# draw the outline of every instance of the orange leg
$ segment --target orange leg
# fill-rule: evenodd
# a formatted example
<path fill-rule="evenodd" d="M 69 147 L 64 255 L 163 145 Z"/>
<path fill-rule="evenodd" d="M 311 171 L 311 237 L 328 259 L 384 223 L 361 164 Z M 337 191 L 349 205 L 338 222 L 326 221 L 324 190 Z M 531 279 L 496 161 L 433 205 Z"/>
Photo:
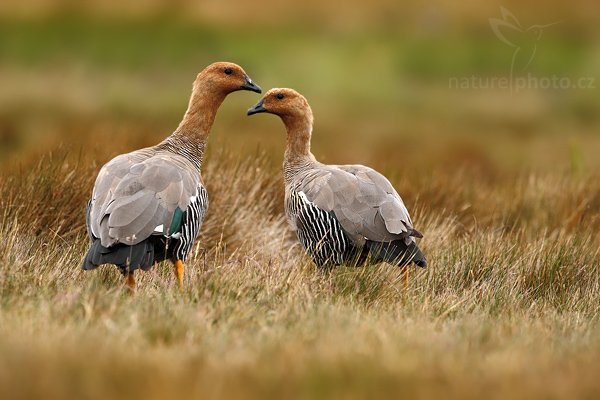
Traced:
<path fill-rule="evenodd" d="M 134 277 L 134 273 L 132 272 L 128 272 L 125 278 L 126 278 L 126 284 L 132 294 L 134 292 L 136 287 L 136 283 Z"/>
<path fill-rule="evenodd" d="M 409 284 L 409 266 L 405 266 L 403 269 L 402 274 L 403 278 L 403 282 L 405 289 L 407 289 Z"/>
<path fill-rule="evenodd" d="M 184 266 L 182 261 L 181 260 L 177 260 L 174 265 L 174 271 L 180 288 L 183 288 L 184 270 Z"/>

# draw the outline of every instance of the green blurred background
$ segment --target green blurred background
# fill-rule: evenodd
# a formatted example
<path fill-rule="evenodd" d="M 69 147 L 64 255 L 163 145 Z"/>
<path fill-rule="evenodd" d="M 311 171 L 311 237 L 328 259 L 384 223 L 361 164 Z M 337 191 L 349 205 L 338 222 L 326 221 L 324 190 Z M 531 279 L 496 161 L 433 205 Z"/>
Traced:
<path fill-rule="evenodd" d="M 3 2 L 0 8 L 0 170 L 29 165 L 54 148 L 102 164 L 117 153 L 158 142 L 176 127 L 187 105 L 192 82 L 198 72 L 212 61 L 226 60 L 238 63 L 266 90 L 272 87 L 294 87 L 307 97 L 316 116 L 312 150 L 323 162 L 371 164 L 389 174 L 407 175 L 462 170 L 490 180 L 536 171 L 578 175 L 592 173 L 600 167 L 600 3 L 594 0 L 556 1 L 462 1 L 315 1 L 294 2 L 278 0 L 246 1 L 71 1 L 27 0 Z M 264 150 L 273 166 L 281 163 L 284 140 L 283 125 L 274 117 L 260 116 L 247 118 L 244 111 L 258 100 L 258 94 L 242 93 L 230 96 L 219 112 L 209 143 L 209 158 L 225 147 L 245 158 Z M 490 18 L 502 18 L 502 6 L 517 18 L 526 37 L 528 26 L 559 22 L 543 30 L 532 63 L 514 76 L 586 78 L 593 87 L 569 89 L 527 89 L 516 92 L 498 88 L 450 88 L 450 80 L 474 77 L 481 80 L 510 77 L 513 48 L 502 42 L 490 28 Z"/>

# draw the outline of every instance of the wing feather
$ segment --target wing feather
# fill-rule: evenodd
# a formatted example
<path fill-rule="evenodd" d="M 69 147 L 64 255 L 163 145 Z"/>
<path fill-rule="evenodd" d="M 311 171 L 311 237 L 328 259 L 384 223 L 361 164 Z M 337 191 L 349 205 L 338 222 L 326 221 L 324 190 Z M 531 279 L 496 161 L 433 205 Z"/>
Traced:
<path fill-rule="evenodd" d="M 104 166 L 99 173 L 94 189 L 90 212 L 90 224 L 92 235 L 100 238 L 103 246 L 107 247 L 117 243 L 123 243 L 131 245 L 138 243 L 152 235 L 158 225 L 170 226 L 176 209 L 186 210 L 201 184 L 200 174 L 188 160 L 183 157 L 172 154 L 158 153 L 149 148 L 116 157 Z"/>
<path fill-rule="evenodd" d="M 155 210 L 157 208 L 156 202 L 153 202 L 154 194 L 146 190 L 141 190 L 131 195 L 114 198 L 106 208 L 105 215 L 109 216 L 107 220 L 109 227 L 122 227 L 130 225 L 134 220 L 140 217 L 143 213 L 147 213 L 152 202 Z"/>
<path fill-rule="evenodd" d="M 320 208 L 327 211 L 332 211 L 344 229 L 353 237 L 361 236 L 374 241 L 389 241 L 401 239 L 412 240 L 413 228 L 410 216 L 401 198 L 388 180 L 382 175 L 373 169 L 360 165 L 337 166 L 329 165 L 321 165 L 316 170 L 302 178 L 299 188 L 305 193 L 308 199 Z"/>

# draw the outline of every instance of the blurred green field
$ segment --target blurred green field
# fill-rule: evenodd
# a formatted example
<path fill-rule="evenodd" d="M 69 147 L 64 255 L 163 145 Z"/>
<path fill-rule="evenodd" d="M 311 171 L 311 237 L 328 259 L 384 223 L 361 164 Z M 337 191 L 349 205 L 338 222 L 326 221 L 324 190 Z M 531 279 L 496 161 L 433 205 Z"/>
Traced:
<path fill-rule="evenodd" d="M 274 0 L 229 3 L 146 0 L 135 3 L 29 0 L 0 7 L 0 398 L 384 398 L 406 396 L 413 398 L 595 398 L 599 395 L 600 205 L 600 54 L 597 4 L 589 1 L 503 4 L 526 26 L 560 21 L 541 36 L 533 62 L 522 74 L 594 79 L 595 88 L 561 90 L 456 89 L 449 86 L 450 79 L 509 77 L 513 49 L 493 35 L 488 18 L 500 18 L 500 4 L 439 2 L 425 5 L 415 2 L 303 2 L 295 8 Z M 431 265 L 426 271 L 411 271 L 411 285 L 402 287 L 400 271 L 384 265 L 365 270 L 341 267 L 329 275 L 317 272 L 295 243 L 282 215 L 283 188 L 280 173 L 285 137 L 283 124 L 273 116 L 245 116 L 260 96 L 244 92 L 231 94 L 219 111 L 208 145 L 208 159 L 202 171 L 211 197 L 210 211 L 190 263 L 185 291 L 178 293 L 166 264 L 140 276 L 137 295 L 126 296 L 117 271 L 110 266 L 85 275 L 78 267 L 87 245 L 83 209 L 100 166 L 119 153 L 155 144 L 173 131 L 186 108 L 193 79 L 204 66 L 219 59 L 239 63 L 263 89 L 288 86 L 306 95 L 316 116 L 312 150 L 323 163 L 365 163 L 386 174 L 405 200 L 417 228 L 425 234 L 422 245 Z"/>
<path fill-rule="evenodd" d="M 114 20 L 105 18 L 56 16 L 33 19 L 3 20 L 0 24 L 0 121 L 4 158 L 20 157 L 42 141 L 53 147 L 61 143 L 76 149 L 88 144 L 91 135 L 100 144 L 127 124 L 135 126 L 127 139 L 152 144 L 174 129 L 186 106 L 191 82 L 200 68 L 215 60 L 230 60 L 243 65 L 263 87 L 291 86 L 305 94 L 313 106 L 316 119 L 314 145 L 317 154 L 335 163 L 358 156 L 365 162 L 392 169 L 448 158 L 448 148 L 461 147 L 481 168 L 568 170 L 572 165 L 575 153 L 582 168 L 597 169 L 598 135 L 600 100 L 598 90 L 526 91 L 514 95 L 502 90 L 460 90 L 448 88 L 450 78 L 506 76 L 510 70 L 511 49 L 491 34 L 435 33 L 422 37 L 384 28 L 370 32 L 326 32 L 316 29 L 269 27 L 219 27 L 217 23 L 198 22 L 167 18 Z M 593 38 L 579 38 L 555 32 L 544 39 L 529 71 L 533 75 L 598 78 L 600 57 Z M 256 98 L 245 94 L 231 99 L 222 109 L 211 142 L 251 152 L 260 145 L 275 154 L 281 149 L 283 135 L 273 136 L 278 127 L 275 121 L 259 120 L 250 123 L 242 113 Z M 461 154 L 448 162 L 455 166 L 466 158 Z M 339 136 L 349 138 L 341 150 L 337 144 Z M 402 152 L 402 157 L 395 163 L 393 155 Z M 380 165 L 382 157 L 390 164 Z"/>

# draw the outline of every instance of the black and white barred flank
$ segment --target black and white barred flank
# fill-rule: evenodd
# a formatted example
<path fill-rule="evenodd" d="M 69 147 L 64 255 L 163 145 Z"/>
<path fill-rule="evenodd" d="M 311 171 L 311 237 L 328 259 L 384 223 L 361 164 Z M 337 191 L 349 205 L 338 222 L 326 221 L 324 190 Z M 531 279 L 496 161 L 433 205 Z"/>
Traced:
<path fill-rule="evenodd" d="M 323 266 L 328 264 L 337 265 L 341 265 L 346 261 L 346 257 L 351 253 L 354 247 L 333 213 L 325 211 L 319 208 L 307 199 L 306 195 L 301 191 L 292 193 L 287 205 L 289 215 L 294 216 L 296 221 L 297 229 L 297 237 L 307 252 L 318 266 Z"/>
<path fill-rule="evenodd" d="M 190 203 L 183 216 L 183 220 L 180 232 L 172 236 L 176 241 L 173 252 L 174 261 L 179 260 L 185 261 L 193 246 L 195 240 L 199 232 L 207 210 L 208 208 L 208 194 L 206 190 L 203 186 L 199 186 L 197 195 Z"/>
<path fill-rule="evenodd" d="M 323 210 L 310 201 L 302 191 L 292 191 L 286 205 L 288 215 L 294 219 L 297 230 L 297 237 L 307 253 L 319 267 L 347 264 L 361 264 L 365 262 L 374 263 L 384 261 L 394 265 L 403 266 L 413 262 L 423 268 L 426 264 L 425 257 L 413 241 L 407 245 L 402 239 L 389 242 L 377 242 L 364 238 L 364 245 L 360 246 L 353 243 L 337 219 L 334 213 Z"/>

